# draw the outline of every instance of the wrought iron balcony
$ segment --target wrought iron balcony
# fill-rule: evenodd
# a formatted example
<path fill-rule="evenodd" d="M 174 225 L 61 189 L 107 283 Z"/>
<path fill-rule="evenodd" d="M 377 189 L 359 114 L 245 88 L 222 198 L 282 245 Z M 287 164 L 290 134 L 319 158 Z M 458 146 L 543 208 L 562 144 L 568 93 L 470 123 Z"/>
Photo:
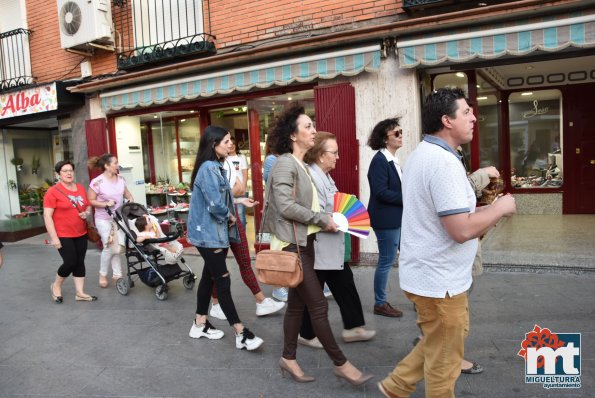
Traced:
<path fill-rule="evenodd" d="M 421 6 L 432 5 L 435 3 L 448 2 L 450 3 L 450 1 L 440 0 L 404 0 L 403 3 L 403 7 L 406 8 Z"/>
<path fill-rule="evenodd" d="M 206 56 L 217 53 L 214 41 L 215 37 L 203 32 L 203 9 L 201 0 L 113 0 L 114 7 L 113 12 L 117 36 L 116 40 L 118 69 L 136 69 L 153 65 L 159 63 L 175 62 L 185 58 Z"/>
<path fill-rule="evenodd" d="M 31 72 L 31 63 L 29 45 L 29 35 L 33 32 L 29 30 L 21 28 L 1 33 L 0 34 L 0 92 L 11 88 L 28 85 L 33 83 L 34 79 Z"/>

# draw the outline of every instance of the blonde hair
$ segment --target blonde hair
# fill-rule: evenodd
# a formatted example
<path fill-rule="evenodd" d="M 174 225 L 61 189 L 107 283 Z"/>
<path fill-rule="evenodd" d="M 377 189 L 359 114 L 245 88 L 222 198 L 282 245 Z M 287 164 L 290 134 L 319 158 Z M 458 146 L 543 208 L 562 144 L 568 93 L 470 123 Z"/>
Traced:
<path fill-rule="evenodd" d="M 336 136 L 332 133 L 323 131 L 318 131 L 316 133 L 314 146 L 308 150 L 304 156 L 304 162 L 308 164 L 313 164 L 326 150 L 325 145 L 328 140 L 336 140 Z"/>

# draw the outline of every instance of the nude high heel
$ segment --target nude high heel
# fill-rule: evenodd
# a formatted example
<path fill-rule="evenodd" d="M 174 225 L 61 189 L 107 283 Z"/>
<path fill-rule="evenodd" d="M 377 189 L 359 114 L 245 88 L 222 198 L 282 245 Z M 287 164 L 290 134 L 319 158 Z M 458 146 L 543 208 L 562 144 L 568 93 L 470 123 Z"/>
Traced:
<path fill-rule="evenodd" d="M 289 367 L 282 357 L 279 361 L 279 366 L 283 377 L 285 377 L 285 373 L 287 373 L 292 377 L 294 381 L 302 383 L 312 382 L 315 381 L 315 378 L 311 376 L 305 375 L 305 374 L 301 376 L 296 375 Z"/>
<path fill-rule="evenodd" d="M 333 368 L 333 372 L 338 379 L 342 378 L 349 382 L 351 385 L 355 386 L 359 386 L 364 384 L 370 380 L 375 376 L 371 374 L 362 373 L 360 377 L 356 379 L 353 379 L 349 378 L 341 367 L 336 366 Z"/>

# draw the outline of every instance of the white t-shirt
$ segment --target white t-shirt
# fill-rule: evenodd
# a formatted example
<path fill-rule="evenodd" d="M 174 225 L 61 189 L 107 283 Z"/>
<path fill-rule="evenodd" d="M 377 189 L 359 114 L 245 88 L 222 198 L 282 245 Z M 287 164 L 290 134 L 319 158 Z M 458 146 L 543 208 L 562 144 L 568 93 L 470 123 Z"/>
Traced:
<path fill-rule="evenodd" d="M 237 177 L 243 183 L 244 183 L 242 171 L 248 169 L 247 163 L 246 159 L 244 155 L 233 155 L 226 158 L 224 164 L 224 169 L 226 170 L 227 178 L 230 183 L 230 187 L 233 188 L 233 182 L 235 183 Z"/>
<path fill-rule="evenodd" d="M 452 239 L 442 224 L 440 218 L 447 215 L 475 212 L 476 197 L 468 181 L 464 167 L 455 152 L 439 137 L 427 136 L 409 156 L 403 180 L 403 212 L 399 266 L 400 287 L 407 292 L 426 297 L 444 298 L 448 292 L 451 297 L 469 290 L 472 280 L 472 264 L 477 250 L 478 240 L 472 239 L 461 244 Z"/>

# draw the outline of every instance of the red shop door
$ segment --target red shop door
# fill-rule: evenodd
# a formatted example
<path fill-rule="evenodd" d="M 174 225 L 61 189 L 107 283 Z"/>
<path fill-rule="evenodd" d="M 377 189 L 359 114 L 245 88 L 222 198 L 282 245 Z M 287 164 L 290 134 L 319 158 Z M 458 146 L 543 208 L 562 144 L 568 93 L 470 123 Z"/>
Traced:
<path fill-rule="evenodd" d="M 564 105 L 565 112 L 564 119 L 563 152 L 564 176 L 563 213 L 568 214 L 595 214 L 595 161 L 595 116 L 592 107 L 595 102 L 595 85 L 577 85 L 564 92 Z"/>
<path fill-rule="evenodd" d="M 104 118 L 85 120 L 85 127 L 86 133 L 88 158 L 95 156 L 100 156 L 103 154 L 108 152 L 106 121 Z M 89 176 L 90 180 L 101 174 L 101 170 L 89 170 Z"/>
<path fill-rule="evenodd" d="M 336 135 L 340 155 L 335 170 L 331 174 L 337 185 L 339 191 L 353 194 L 359 197 L 359 185 L 358 170 L 359 166 L 358 147 L 358 142 L 356 138 L 355 111 L 355 89 L 348 82 L 334 85 L 314 87 L 315 110 L 316 116 L 316 130 L 321 131 L 327 131 Z M 352 237 L 352 244 L 351 261 L 359 261 L 360 252 L 359 243 L 359 238 Z"/>

